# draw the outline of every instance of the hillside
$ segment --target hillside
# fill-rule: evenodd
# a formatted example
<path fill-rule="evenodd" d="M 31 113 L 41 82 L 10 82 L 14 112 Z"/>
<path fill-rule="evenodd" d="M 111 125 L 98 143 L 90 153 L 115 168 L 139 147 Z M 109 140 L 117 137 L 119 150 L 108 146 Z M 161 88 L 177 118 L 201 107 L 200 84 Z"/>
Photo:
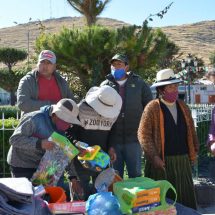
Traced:
<path fill-rule="evenodd" d="M 207 65 L 209 62 L 209 57 L 211 52 L 215 52 L 215 20 L 213 21 L 205 21 L 187 25 L 175 26 L 171 26 L 162 28 L 162 29 L 169 37 L 172 40 L 179 46 L 182 52 L 186 54 L 191 53 L 203 59 Z"/>
<path fill-rule="evenodd" d="M 185 55 L 189 53 L 196 54 L 196 56 L 201 57 L 207 65 L 209 62 L 209 56 L 211 52 L 215 51 L 215 20 L 213 21 L 205 21 L 197 23 L 186 25 L 174 26 L 170 26 L 161 28 L 169 37 L 172 40 L 181 48 L 181 52 Z M 28 24 L 20 24 L 14 27 L 2 28 L 0 30 L 0 47 L 5 46 L 20 48 L 25 48 L 27 51 L 28 43 L 28 30 L 29 32 L 29 39 L 30 53 L 32 54 L 34 50 L 34 42 L 40 31 L 39 28 L 41 25 L 37 22 L 32 22 Z M 45 26 L 45 32 L 57 32 L 64 26 L 72 28 L 73 27 L 84 27 L 84 22 L 83 18 L 75 17 L 62 17 L 64 18 L 53 19 L 42 21 L 42 25 Z M 106 18 L 99 18 L 98 24 L 113 28 L 117 28 L 129 24 L 124 22 L 112 19 Z"/>

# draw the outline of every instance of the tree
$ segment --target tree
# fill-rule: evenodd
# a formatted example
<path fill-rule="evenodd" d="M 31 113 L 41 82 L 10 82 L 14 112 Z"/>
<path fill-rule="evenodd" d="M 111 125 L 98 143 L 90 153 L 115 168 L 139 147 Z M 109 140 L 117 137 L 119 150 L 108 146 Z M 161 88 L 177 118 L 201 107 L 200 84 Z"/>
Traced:
<path fill-rule="evenodd" d="M 174 43 L 170 41 L 166 35 L 159 29 L 153 29 L 149 27 L 145 21 L 142 27 L 136 26 L 131 26 L 125 27 L 118 29 L 117 38 L 117 48 L 116 48 L 118 52 L 125 52 L 128 56 L 130 60 L 130 67 L 135 71 L 141 75 L 144 79 L 150 83 L 152 82 L 156 75 L 156 71 L 165 67 L 166 66 L 171 64 L 171 60 L 174 56 L 174 55 L 178 53 L 179 49 Z"/>
<path fill-rule="evenodd" d="M 10 92 L 11 98 L 11 105 L 15 105 L 16 99 L 15 92 L 19 81 L 22 75 L 20 72 L 15 71 L 14 72 L 12 68 L 17 64 L 17 62 L 25 60 L 27 57 L 27 53 L 26 51 L 13 48 L 0 48 L 0 62 L 4 63 L 8 68 L 8 70 L 6 69 L 1 70 L 0 73 L 0 77 L 1 77 L 0 81 L 1 87 Z"/>
<path fill-rule="evenodd" d="M 57 56 L 58 62 L 58 68 L 62 71 L 66 72 L 67 76 L 70 80 L 67 81 L 71 82 L 76 76 L 81 83 L 83 94 L 93 85 L 99 84 L 99 83 L 104 77 L 107 74 L 104 68 L 108 66 L 108 62 L 110 58 L 114 52 L 113 48 L 115 45 L 115 36 L 116 32 L 100 26 L 93 26 L 91 27 L 87 27 L 83 29 L 69 29 L 65 28 L 57 35 L 44 34 L 37 38 L 36 43 L 36 52 L 40 53 L 39 52 L 43 49 L 50 49 L 54 51 Z M 71 86 L 73 89 L 75 82 Z M 77 84 L 77 78 L 75 78 L 76 82 Z"/>
<path fill-rule="evenodd" d="M 65 28 L 57 34 L 41 34 L 36 41 L 36 52 L 38 53 L 44 49 L 51 49 L 56 53 L 58 61 L 58 68 L 66 74 L 69 81 L 74 92 L 78 89 L 80 96 L 84 96 L 87 89 L 94 85 L 98 85 L 110 71 L 110 66 L 109 61 L 116 52 L 126 53 L 129 58 L 129 64 L 131 69 L 141 75 L 147 82 L 152 82 L 155 76 L 156 72 L 160 67 L 159 63 L 166 58 L 171 58 L 171 54 L 175 54 L 177 51 L 176 46 L 171 46 L 169 41 L 163 32 L 159 30 L 154 30 L 146 25 L 141 27 L 135 26 L 130 26 L 119 29 L 109 29 L 104 27 L 98 26 L 85 27 L 84 29 L 69 29 Z M 169 45 L 169 50 L 175 50 L 173 51 L 165 51 Z M 77 81 L 80 81 L 81 85 L 77 86 Z M 81 94 L 79 90 L 83 93 Z"/>
<path fill-rule="evenodd" d="M 87 23 L 88 26 L 90 26 L 96 23 L 97 17 L 98 16 L 102 13 L 106 6 L 111 0 L 67 0 L 67 1 L 74 9 L 80 13 L 85 16 Z"/>

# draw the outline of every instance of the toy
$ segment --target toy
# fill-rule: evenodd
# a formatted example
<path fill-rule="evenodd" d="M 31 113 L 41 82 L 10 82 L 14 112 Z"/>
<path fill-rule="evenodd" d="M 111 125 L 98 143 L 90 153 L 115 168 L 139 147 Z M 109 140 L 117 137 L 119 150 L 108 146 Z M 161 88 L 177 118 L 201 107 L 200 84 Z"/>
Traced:
<path fill-rule="evenodd" d="M 36 171 L 33 175 L 31 180 L 34 185 L 39 185 L 41 184 L 45 186 L 49 185 L 50 186 L 56 186 L 59 179 L 62 175 L 65 169 L 68 164 L 79 152 L 79 150 L 65 137 L 55 132 L 53 132 L 49 139 L 57 144 L 55 146 L 51 151 L 46 151 L 42 158 Z"/>
<path fill-rule="evenodd" d="M 85 143 L 79 141 L 75 143 L 76 147 L 78 147 L 82 152 L 78 157 L 78 159 L 84 167 L 97 172 L 100 172 L 107 167 L 110 162 L 110 158 L 109 155 L 102 150 L 101 151 L 101 147 L 97 145 L 90 147 Z"/>

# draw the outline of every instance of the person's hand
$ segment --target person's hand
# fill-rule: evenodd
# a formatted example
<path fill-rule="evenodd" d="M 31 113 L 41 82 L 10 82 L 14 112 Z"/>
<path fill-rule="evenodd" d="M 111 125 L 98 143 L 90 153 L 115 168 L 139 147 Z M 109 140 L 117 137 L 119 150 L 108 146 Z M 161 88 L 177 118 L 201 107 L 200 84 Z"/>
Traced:
<path fill-rule="evenodd" d="M 110 147 L 108 151 L 108 153 L 110 157 L 110 159 L 112 163 L 115 162 L 117 157 L 115 151 L 113 147 Z"/>
<path fill-rule="evenodd" d="M 161 169 L 165 170 L 165 164 L 163 160 L 158 156 L 155 156 L 153 161 L 154 167 L 158 169 Z"/>
<path fill-rule="evenodd" d="M 74 195 L 75 194 L 79 197 L 77 198 L 83 199 L 84 197 L 84 192 L 82 187 L 80 183 L 81 182 L 76 179 L 71 179 L 71 184 Z"/>
<path fill-rule="evenodd" d="M 41 148 L 45 150 L 52 150 L 54 148 L 55 144 L 55 143 L 46 139 L 43 139 L 41 142 Z"/>

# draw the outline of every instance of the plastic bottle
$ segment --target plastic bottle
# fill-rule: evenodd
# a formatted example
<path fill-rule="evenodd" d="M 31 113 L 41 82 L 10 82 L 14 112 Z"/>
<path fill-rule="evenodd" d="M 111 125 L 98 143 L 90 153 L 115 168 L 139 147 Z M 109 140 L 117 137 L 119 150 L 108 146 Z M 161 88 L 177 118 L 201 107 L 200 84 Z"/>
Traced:
<path fill-rule="evenodd" d="M 89 145 L 86 143 L 81 141 L 77 141 L 75 140 L 74 142 L 76 147 L 80 149 L 82 149 L 86 150 Z"/>

